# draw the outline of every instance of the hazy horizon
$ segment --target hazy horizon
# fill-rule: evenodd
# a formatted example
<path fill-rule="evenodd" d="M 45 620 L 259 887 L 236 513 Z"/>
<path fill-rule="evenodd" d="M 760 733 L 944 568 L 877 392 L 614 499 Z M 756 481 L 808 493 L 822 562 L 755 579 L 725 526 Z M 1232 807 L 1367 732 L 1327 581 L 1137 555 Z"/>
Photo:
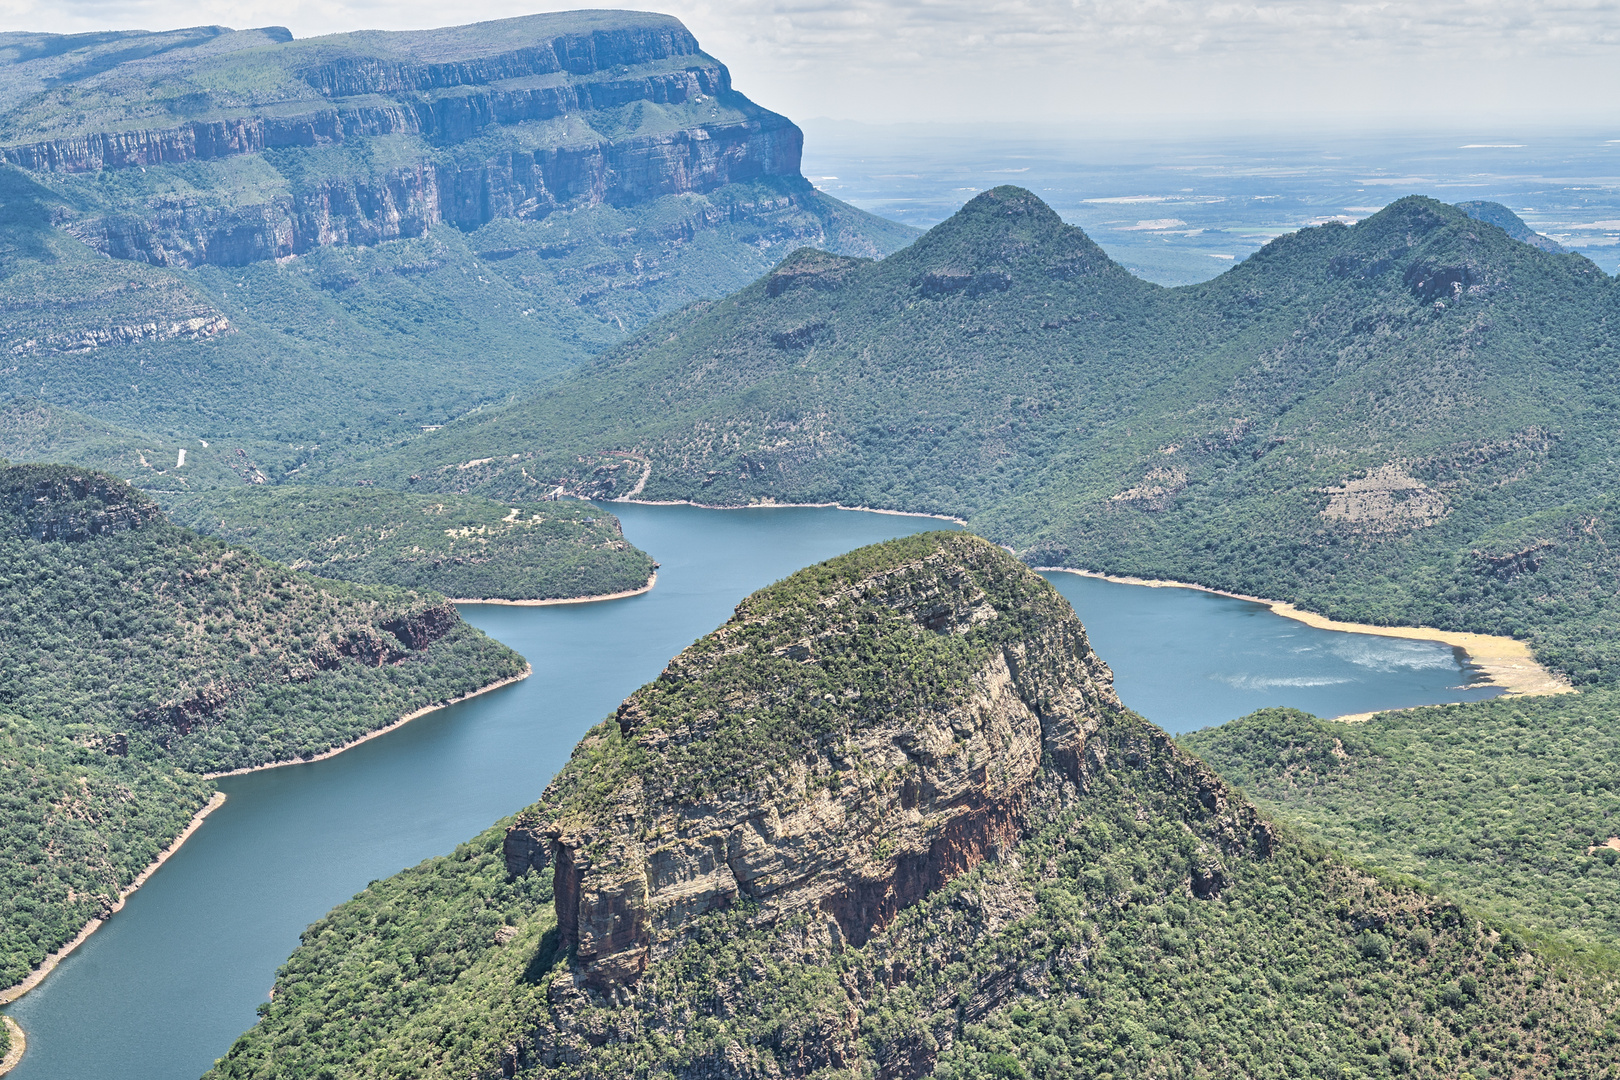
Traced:
<path fill-rule="evenodd" d="M 1284 233 L 1335 219 L 1350 224 L 1407 195 L 1426 195 L 1448 203 L 1482 200 L 1504 203 L 1533 228 L 1591 259 L 1610 275 L 1620 271 L 1620 143 L 1586 133 L 1527 135 L 1524 140 L 1482 143 L 1447 133 L 1362 134 L 1322 130 L 1308 135 L 1206 135 L 1201 138 L 1140 132 L 1131 137 L 1067 136 L 1025 125 L 980 131 L 964 125 L 871 125 L 813 119 L 805 121 L 804 173 L 817 187 L 860 208 L 924 229 L 945 219 L 977 191 L 1008 182 L 1029 188 L 1135 274 L 1163 285 L 1188 284 L 1215 276 Z"/>
<path fill-rule="evenodd" d="M 1237 6 L 1215 0 L 1002 0 L 987 5 L 958 0 L 906 4 L 888 0 L 758 0 L 722 5 L 709 0 L 675 0 L 646 8 L 680 17 L 708 51 L 731 67 L 738 90 L 793 119 L 820 117 L 878 122 L 995 123 L 1014 117 L 1039 123 L 1208 127 L 1255 132 L 1267 125 L 1401 131 L 1428 128 L 1491 131 L 1543 124 L 1616 127 L 1612 103 L 1620 82 L 1620 1 L 1519 2 L 1490 0 L 1440 7 L 1405 1 L 1375 5 L 1339 0 L 1293 0 Z M 442 6 L 411 0 L 400 3 L 239 0 L 0 0 L 0 30 L 63 33 L 136 28 L 155 30 L 214 23 L 240 28 L 283 24 L 299 38 L 360 29 L 416 29 L 447 25 Z M 458 24 L 570 8 L 579 5 L 474 0 L 458 7 Z"/>

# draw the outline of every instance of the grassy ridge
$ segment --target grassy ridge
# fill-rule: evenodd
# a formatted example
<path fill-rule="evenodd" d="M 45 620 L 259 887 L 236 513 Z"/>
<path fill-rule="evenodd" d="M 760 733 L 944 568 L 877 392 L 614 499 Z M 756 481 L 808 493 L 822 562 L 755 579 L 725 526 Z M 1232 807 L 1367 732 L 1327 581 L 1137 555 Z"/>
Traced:
<path fill-rule="evenodd" d="M 256 486 L 222 491 L 170 503 L 175 518 L 199 531 L 248 548 L 298 569 L 346 581 L 432 590 L 452 597 L 521 600 L 587 597 L 639 589 L 646 584 L 655 566 L 650 556 L 625 542 L 618 520 L 604 510 L 570 501 L 511 506 L 472 496 L 422 496 L 371 490 Z"/>
<path fill-rule="evenodd" d="M 0 839 L 7 886 L 0 893 L 0 984 L 11 985 L 110 904 L 210 796 L 201 774 L 314 755 L 395 721 L 402 715 L 520 672 L 523 659 L 469 627 L 436 595 L 321 580 L 169 523 L 151 501 L 112 477 L 59 466 L 14 466 L 0 469 L 0 679 L 0 707 L 6 714 L 0 785 L 8 810 Z"/>
<path fill-rule="evenodd" d="M 1360 861 L 1424 879 L 1438 889 L 1543 936 L 1556 936 L 1598 955 L 1620 957 L 1620 852 L 1602 845 L 1620 832 L 1620 697 L 1610 690 L 1544 698 L 1511 698 L 1463 706 L 1431 707 L 1381 715 L 1364 724 L 1337 724 L 1293 710 L 1268 710 L 1180 739 L 1270 810 Z"/>

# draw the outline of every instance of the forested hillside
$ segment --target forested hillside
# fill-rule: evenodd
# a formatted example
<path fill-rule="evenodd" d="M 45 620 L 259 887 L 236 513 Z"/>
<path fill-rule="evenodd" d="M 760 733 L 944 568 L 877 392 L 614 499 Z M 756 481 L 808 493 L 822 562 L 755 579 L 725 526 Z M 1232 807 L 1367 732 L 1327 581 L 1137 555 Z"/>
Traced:
<path fill-rule="evenodd" d="M 509 505 L 466 495 L 415 495 L 370 489 L 322 489 L 287 485 L 233 488 L 171 501 L 171 514 L 183 524 L 302 570 L 341 580 L 430 590 L 460 599 L 538 600 L 598 596 L 640 589 L 647 584 L 655 565 L 651 557 L 628 543 L 617 519 L 605 511 L 571 500 Z"/>
<path fill-rule="evenodd" d="M 1130 1076 L 1603 1077 L 1620 1047 L 1610 975 L 1555 968 L 1513 934 L 1419 888 L 1370 873 L 1273 824 L 1159 730 L 1121 706 L 1074 613 L 1051 586 L 994 546 L 964 533 L 933 533 L 861 549 L 758 592 L 587 735 L 539 803 L 444 856 L 372 886 L 307 930 L 261 1019 L 208 1074 L 213 1079 L 334 1075 L 359 1077 L 888 1076 L 1069 1078 Z"/>
<path fill-rule="evenodd" d="M 1547 939 L 1560 938 L 1607 956 L 1610 965 L 1620 958 L 1620 727 L 1620 698 L 1607 690 L 1545 698 L 1511 698 L 1465 706 L 1431 707 L 1381 715 L 1364 724 L 1333 724 L 1294 710 L 1270 710 L 1181 738 L 1181 742 L 1255 797 L 1266 809 L 1359 860 L 1419 878 L 1480 910 L 1492 912 Z"/>
<path fill-rule="evenodd" d="M 905 244 L 915 233 L 820 194 L 798 172 L 803 135 L 788 119 L 761 108 L 731 87 L 729 74 L 676 19 L 638 11 L 556 13 L 412 33 L 363 32 L 297 41 L 282 27 L 235 31 L 220 27 L 86 35 L 12 34 L 0 62 L 0 344 L 10 359 L 0 374 L 0 394 L 26 393 L 144 431 L 290 442 L 339 449 L 353 436 L 419 430 L 566 369 L 664 312 L 738 288 L 801 243 L 875 256 Z"/>
<path fill-rule="evenodd" d="M 1003 187 L 980 196 L 909 248 L 876 263 L 802 251 L 739 294 L 674 316 L 527 400 L 446 426 L 340 474 L 503 498 L 534 488 L 526 476 L 568 475 L 577 493 L 621 496 L 647 475 L 640 497 L 736 504 L 765 500 L 854 504 L 962 515 L 976 531 L 1015 548 L 1027 562 L 1176 579 L 1285 599 L 1349 621 L 1418 623 L 1527 637 L 1544 658 L 1582 684 L 1620 678 L 1614 623 L 1611 482 L 1620 405 L 1620 287 L 1582 256 L 1542 251 L 1432 199 L 1406 198 L 1351 227 L 1336 223 L 1281 237 L 1219 279 L 1171 291 L 1135 279 L 1027 191 Z"/>
<path fill-rule="evenodd" d="M 524 660 L 469 626 L 437 595 L 340 583 L 312 577 L 169 523 L 152 500 L 110 476 L 59 466 L 0 467 L 0 781 L 7 810 L 0 836 L 5 882 L 0 895 L 0 985 L 9 986 L 116 901 L 120 892 L 174 837 L 212 792 L 200 774 L 312 756 L 429 706 L 522 672 Z"/>

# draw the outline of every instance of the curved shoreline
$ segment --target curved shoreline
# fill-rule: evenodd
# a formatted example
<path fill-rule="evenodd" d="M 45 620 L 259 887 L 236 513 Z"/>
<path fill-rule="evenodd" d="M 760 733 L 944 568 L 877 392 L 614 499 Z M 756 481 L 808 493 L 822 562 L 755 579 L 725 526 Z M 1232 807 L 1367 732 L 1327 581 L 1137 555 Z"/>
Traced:
<path fill-rule="evenodd" d="M 226 801 L 225 793 L 216 791 L 207 804 L 194 815 L 184 830 L 124 889 L 106 917 L 97 917 L 90 920 L 73 939 L 51 953 L 19 983 L 0 991 L 0 1005 L 10 1004 L 37 986 L 67 956 L 81 944 L 113 914 L 122 909 L 128 898 L 190 838 L 208 816 Z M 418 709 L 383 727 L 314 756 L 280 761 L 223 772 L 202 774 L 202 779 L 211 780 L 324 760 L 392 731 L 415 719 L 446 707 L 523 680 L 532 675 L 532 665 L 526 663 L 521 672 L 454 698 Z"/>
<path fill-rule="evenodd" d="M 1471 663 L 1484 674 L 1483 684 L 1500 687 L 1507 696 L 1537 696 L 1575 692 L 1567 681 L 1537 663 L 1528 644 L 1513 638 L 1422 627 L 1389 627 L 1338 621 L 1301 609 L 1289 602 L 1279 601 L 1183 582 L 1112 575 L 1066 567 L 1033 567 L 1037 571 L 1070 573 L 1117 583 L 1159 588 L 1184 588 L 1265 605 L 1274 613 L 1319 629 L 1415 640 L 1437 641 L 1463 651 Z M 1369 718 L 1374 713 L 1334 718 L 1350 722 Z"/>
<path fill-rule="evenodd" d="M 626 598 L 646 594 L 654 588 L 657 580 L 657 574 L 655 570 L 645 585 L 637 589 L 607 594 L 572 598 L 515 600 L 496 598 L 447 598 L 452 604 L 482 604 L 530 607 L 592 603 Z"/>
<path fill-rule="evenodd" d="M 100 916 L 90 919 L 74 938 L 51 953 L 20 982 L 0 992 L 0 1005 L 10 1004 L 38 985 L 50 972 L 114 914 L 123 908 L 128 898 L 190 838 L 208 816 L 226 802 L 226 795 L 216 791 L 205 805 L 195 813 L 188 824 L 148 866 L 122 890 L 106 916 Z"/>
<path fill-rule="evenodd" d="M 10 1048 L 4 1058 L 0 1060 L 0 1077 L 12 1070 L 20 1061 L 26 1049 L 26 1036 L 20 1025 L 8 1015 L 0 1017 L 8 1031 L 11 1042 Z"/>
<path fill-rule="evenodd" d="M 965 527 L 967 523 L 965 519 L 944 514 L 853 506 L 832 502 L 807 504 L 770 501 L 740 505 L 705 504 L 688 500 L 644 500 L 625 498 L 601 501 L 608 504 L 621 504 L 651 506 L 686 506 L 714 510 L 744 510 L 786 508 L 827 508 L 897 516 L 923 517 L 952 522 Z"/>
<path fill-rule="evenodd" d="M 524 669 L 518 673 L 457 697 L 418 709 L 381 728 L 376 729 L 341 745 L 312 756 L 278 761 L 227 771 L 203 774 L 203 779 L 214 779 L 242 775 L 290 766 L 308 764 L 328 759 L 364 743 L 393 731 L 413 720 L 425 715 L 523 680 L 532 674 L 532 664 L 525 663 Z"/>

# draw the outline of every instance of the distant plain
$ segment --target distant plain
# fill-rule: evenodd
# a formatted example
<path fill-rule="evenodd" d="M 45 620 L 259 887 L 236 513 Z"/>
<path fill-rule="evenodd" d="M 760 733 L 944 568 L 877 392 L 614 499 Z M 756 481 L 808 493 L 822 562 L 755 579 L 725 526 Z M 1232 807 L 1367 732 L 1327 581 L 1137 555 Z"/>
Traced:
<path fill-rule="evenodd" d="M 1029 188 L 1135 274 L 1163 285 L 1181 285 L 1213 278 L 1281 234 L 1331 220 L 1358 221 L 1403 195 L 1424 194 L 1448 203 L 1495 200 L 1512 208 L 1530 227 L 1587 256 L 1611 275 L 1620 272 L 1620 127 L 1606 132 L 1424 133 L 1381 135 L 1322 132 L 1240 136 L 1057 132 L 1028 126 L 865 125 L 846 121 L 801 121 L 806 136 L 803 172 L 820 190 L 862 209 L 923 229 L 946 219 L 976 193 L 1004 183 Z"/>

